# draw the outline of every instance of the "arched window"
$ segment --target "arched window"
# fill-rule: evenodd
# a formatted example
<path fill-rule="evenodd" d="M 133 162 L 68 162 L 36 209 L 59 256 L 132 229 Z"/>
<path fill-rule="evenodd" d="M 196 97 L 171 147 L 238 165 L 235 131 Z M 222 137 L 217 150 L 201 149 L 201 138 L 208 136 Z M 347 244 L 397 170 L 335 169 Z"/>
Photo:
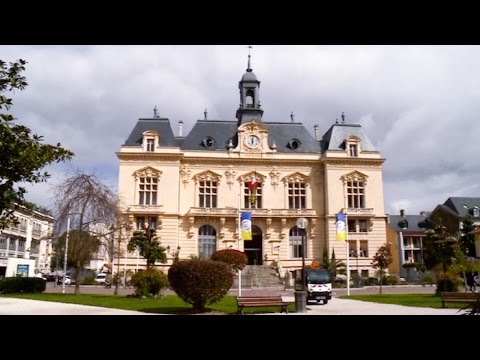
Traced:
<path fill-rule="evenodd" d="M 212 254 L 216 251 L 216 231 L 214 227 L 210 225 L 204 225 L 199 228 L 198 237 L 198 249 L 199 257 L 210 258 Z"/>
<path fill-rule="evenodd" d="M 252 89 L 248 89 L 246 92 L 246 104 L 248 108 L 253 108 L 254 106 L 254 90 Z"/>

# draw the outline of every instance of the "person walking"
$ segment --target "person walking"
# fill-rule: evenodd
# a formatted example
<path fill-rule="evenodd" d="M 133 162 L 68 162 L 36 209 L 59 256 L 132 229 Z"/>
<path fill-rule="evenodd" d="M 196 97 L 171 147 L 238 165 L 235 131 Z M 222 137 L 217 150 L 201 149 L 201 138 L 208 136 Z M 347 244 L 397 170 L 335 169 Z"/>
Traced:
<path fill-rule="evenodd" d="M 477 291 L 476 290 L 476 284 L 474 280 L 474 275 L 472 272 L 468 272 L 467 274 L 466 272 L 466 278 L 467 286 L 469 286 L 469 290 L 473 292 Z"/>

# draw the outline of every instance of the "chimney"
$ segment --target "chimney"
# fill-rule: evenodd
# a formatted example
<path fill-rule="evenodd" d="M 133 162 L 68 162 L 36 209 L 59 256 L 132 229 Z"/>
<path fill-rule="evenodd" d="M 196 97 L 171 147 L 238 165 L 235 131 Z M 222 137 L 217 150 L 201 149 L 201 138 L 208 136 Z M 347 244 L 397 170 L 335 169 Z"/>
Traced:
<path fill-rule="evenodd" d="M 400 210 L 400 215 L 403 217 L 405 217 L 405 210 L 403 209 Z"/>
<path fill-rule="evenodd" d="M 179 122 L 179 126 L 178 135 L 179 137 L 183 137 L 183 122 L 181 119 Z"/>
<path fill-rule="evenodd" d="M 315 141 L 320 141 L 319 126 L 320 125 L 314 125 L 314 131 L 315 137 Z"/>

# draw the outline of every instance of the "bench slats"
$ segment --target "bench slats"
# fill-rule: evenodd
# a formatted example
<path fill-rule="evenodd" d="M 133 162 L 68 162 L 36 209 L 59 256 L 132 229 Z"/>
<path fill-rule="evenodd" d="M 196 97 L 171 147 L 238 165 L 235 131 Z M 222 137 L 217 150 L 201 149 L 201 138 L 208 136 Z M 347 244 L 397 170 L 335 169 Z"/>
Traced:
<path fill-rule="evenodd" d="M 281 312 L 285 311 L 288 315 L 288 303 L 284 302 L 281 296 L 266 296 L 262 297 L 257 296 L 253 297 L 237 297 L 237 304 L 239 313 L 243 314 L 243 307 L 259 307 L 280 306 L 281 308 Z"/>
<path fill-rule="evenodd" d="M 480 294 L 476 293 L 470 293 L 450 292 L 441 292 L 442 307 L 445 308 L 445 303 L 448 302 L 457 302 L 470 303 L 475 302 L 480 299 Z"/>

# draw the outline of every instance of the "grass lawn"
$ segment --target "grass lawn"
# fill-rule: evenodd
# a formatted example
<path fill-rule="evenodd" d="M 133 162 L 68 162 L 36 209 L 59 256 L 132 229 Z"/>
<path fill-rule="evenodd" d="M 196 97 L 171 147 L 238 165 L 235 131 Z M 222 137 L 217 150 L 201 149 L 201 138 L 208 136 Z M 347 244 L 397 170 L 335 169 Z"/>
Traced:
<path fill-rule="evenodd" d="M 442 308 L 441 297 L 429 294 L 375 294 L 373 295 L 362 295 L 340 296 L 340 298 L 350 299 L 371 302 L 379 303 L 400 305 L 417 307 L 421 307 Z M 458 303 L 446 303 L 446 308 L 463 308 L 466 304 Z"/>
<path fill-rule="evenodd" d="M 2 297 L 11 297 L 36 300 L 58 302 L 78 304 L 138 311 L 148 313 L 175 314 L 192 314 L 192 305 L 186 303 L 175 295 L 169 295 L 159 299 L 150 298 L 142 299 L 123 296 L 92 294 L 82 294 L 78 295 L 68 294 L 40 293 L 32 294 L 10 294 L 0 295 Z M 208 311 L 218 312 L 226 314 L 237 314 L 237 308 L 235 296 L 226 296 L 220 301 L 212 305 L 207 305 Z M 248 313 L 271 313 L 280 312 L 280 307 L 267 307 L 263 308 L 256 308 L 243 312 Z M 289 311 L 294 312 L 295 308 L 293 303 L 288 306 Z"/>

